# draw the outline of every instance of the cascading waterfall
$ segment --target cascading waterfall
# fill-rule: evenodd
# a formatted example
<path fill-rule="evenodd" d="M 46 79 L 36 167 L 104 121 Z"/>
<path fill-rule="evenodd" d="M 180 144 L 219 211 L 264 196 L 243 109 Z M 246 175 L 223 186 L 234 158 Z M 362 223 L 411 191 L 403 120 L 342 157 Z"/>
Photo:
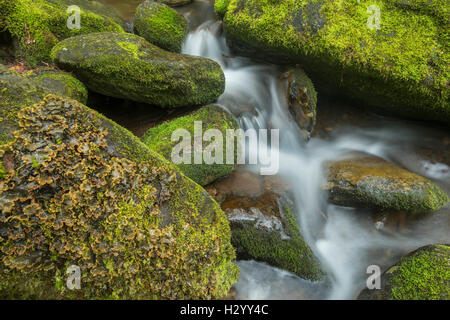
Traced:
<path fill-rule="evenodd" d="M 271 298 L 266 295 L 259 294 L 254 290 L 267 291 L 267 276 L 278 281 L 286 281 L 291 287 L 293 283 L 305 287 L 301 290 L 309 291 L 308 297 L 334 299 L 343 299 L 354 298 L 365 284 L 367 266 L 382 263 L 381 267 L 387 267 L 392 261 L 383 259 L 383 253 L 387 252 L 398 255 L 423 245 L 435 242 L 449 242 L 448 229 L 444 227 L 430 233 L 426 231 L 438 223 L 434 219 L 423 220 L 417 230 L 423 230 L 421 238 L 409 234 L 395 234 L 388 232 L 376 232 L 372 224 L 368 225 L 359 219 L 358 210 L 330 205 L 320 191 L 321 184 L 325 182 L 323 167 L 325 161 L 335 160 L 345 157 L 349 151 L 359 151 L 375 155 L 391 161 L 395 148 L 403 143 L 407 138 L 392 141 L 392 137 L 411 137 L 415 135 L 414 130 L 391 128 L 380 130 L 365 130 L 355 129 L 338 132 L 330 142 L 315 137 L 306 144 L 301 137 L 301 130 L 294 121 L 290 121 L 284 97 L 282 96 L 278 79 L 280 73 L 276 66 L 258 64 L 247 58 L 232 56 L 221 33 L 220 22 L 208 21 L 189 34 L 183 48 L 183 53 L 211 58 L 221 65 L 226 77 L 226 88 L 218 103 L 236 116 L 242 129 L 280 128 L 280 175 L 293 187 L 298 219 L 304 237 L 329 273 L 331 285 L 318 284 L 314 286 L 298 278 L 293 282 L 294 276 L 286 276 L 285 272 L 260 266 L 259 272 L 255 270 L 258 264 L 253 262 L 240 262 L 242 272 L 241 279 L 237 286 L 238 290 L 247 290 L 247 298 Z M 420 174 L 433 178 L 436 171 L 449 171 L 444 164 L 433 165 L 423 162 L 422 166 L 413 168 Z M 271 297 L 282 298 L 305 298 L 305 296 L 294 296 L 290 290 L 283 290 L 288 296 L 281 297 L 274 292 Z M 321 296 L 317 297 L 317 285 L 322 286 Z M 265 286 L 261 287 L 263 281 Z M 260 285 L 255 285 L 259 281 Z"/>

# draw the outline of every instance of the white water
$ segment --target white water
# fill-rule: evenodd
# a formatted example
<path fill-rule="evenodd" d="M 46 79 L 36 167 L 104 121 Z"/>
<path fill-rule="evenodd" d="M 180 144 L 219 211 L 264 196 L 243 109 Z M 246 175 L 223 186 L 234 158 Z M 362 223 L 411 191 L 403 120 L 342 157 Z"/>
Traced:
<path fill-rule="evenodd" d="M 285 99 L 280 93 L 278 77 L 280 73 L 275 66 L 257 64 L 246 58 L 232 56 L 220 31 L 220 22 L 209 21 L 205 23 L 189 35 L 183 47 L 183 53 L 211 58 L 219 63 L 224 71 L 226 79 L 226 90 L 217 102 L 238 118 L 241 128 L 280 128 L 280 174 L 293 188 L 297 210 L 297 215 L 303 235 L 329 274 L 331 286 L 320 284 L 313 285 L 292 275 L 288 276 L 284 271 L 273 269 L 263 264 L 240 262 L 241 270 L 241 278 L 237 286 L 238 297 L 262 299 L 271 297 L 297 299 L 315 298 L 338 299 L 346 299 L 355 298 L 360 290 L 365 286 L 367 275 L 366 270 L 369 265 L 375 264 L 384 269 L 401 254 L 429 243 L 450 242 L 448 222 L 443 224 L 433 217 L 421 220 L 419 224 L 402 233 L 396 233 L 384 229 L 382 223 L 378 223 L 376 229 L 373 222 L 360 218 L 365 213 L 360 210 L 330 205 L 320 192 L 320 187 L 324 180 L 322 165 L 324 161 L 334 160 L 347 156 L 350 150 L 373 154 L 388 160 L 395 160 L 410 169 L 420 174 L 431 178 L 449 180 L 449 168 L 444 164 L 432 164 L 421 160 L 411 163 L 398 158 L 399 148 L 418 137 L 414 129 L 391 127 L 380 129 L 364 130 L 352 128 L 337 133 L 332 140 L 311 139 L 307 144 L 303 142 L 301 129 L 289 118 Z M 297 295 L 292 289 L 293 285 L 299 286 Z"/>

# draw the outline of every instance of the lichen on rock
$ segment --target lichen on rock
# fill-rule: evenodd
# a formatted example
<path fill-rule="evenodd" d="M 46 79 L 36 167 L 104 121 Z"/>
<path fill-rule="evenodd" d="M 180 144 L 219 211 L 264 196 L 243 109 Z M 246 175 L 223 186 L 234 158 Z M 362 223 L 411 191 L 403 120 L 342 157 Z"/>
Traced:
<path fill-rule="evenodd" d="M 0 182 L 0 298 L 53 299 L 71 298 L 86 299 L 207 299 L 224 297 L 237 279 L 238 269 L 233 263 L 234 251 L 230 243 L 230 230 L 225 216 L 216 202 L 209 197 L 203 189 L 179 173 L 174 166 L 149 149 L 123 128 L 75 101 L 48 95 L 42 102 L 23 109 L 18 113 L 20 129 L 14 133 L 14 140 L 0 148 L 0 163 L 8 159 L 8 169 L 4 168 Z M 72 291 L 65 287 L 66 270 L 71 264 L 81 268 L 81 289 Z"/>
<path fill-rule="evenodd" d="M 366 156 L 326 163 L 327 175 L 327 184 L 323 187 L 329 194 L 330 200 L 338 205 L 372 207 L 405 211 L 428 211 L 437 210 L 444 206 L 449 202 L 449 196 L 430 180 L 401 168 L 397 167 L 382 159 L 372 156 Z"/>

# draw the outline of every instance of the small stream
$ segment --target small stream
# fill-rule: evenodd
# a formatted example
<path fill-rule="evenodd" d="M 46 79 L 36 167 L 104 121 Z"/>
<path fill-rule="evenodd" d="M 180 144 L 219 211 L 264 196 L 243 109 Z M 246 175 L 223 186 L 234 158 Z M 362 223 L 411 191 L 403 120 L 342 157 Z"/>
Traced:
<path fill-rule="evenodd" d="M 365 118 L 359 115 L 341 118 L 348 108 L 354 113 L 355 108 L 319 92 L 317 132 L 332 131 L 327 134 L 316 134 L 306 143 L 302 138 L 302 132 L 295 122 L 290 120 L 279 80 L 280 70 L 277 66 L 259 63 L 247 58 L 233 56 L 222 34 L 220 22 L 215 20 L 211 3 L 207 1 L 196 1 L 194 5 L 183 7 L 180 11 L 187 16 L 192 29 L 185 42 L 182 53 L 211 58 L 221 65 L 226 77 L 226 90 L 217 103 L 236 116 L 242 129 L 280 129 L 280 147 L 279 151 L 280 167 L 279 175 L 291 186 L 298 220 L 304 237 L 329 274 L 329 281 L 321 283 L 310 282 L 284 271 L 253 261 L 238 261 L 242 275 L 236 287 L 238 299 L 354 299 L 365 286 L 368 275 L 365 270 L 371 265 L 379 265 L 383 271 L 402 255 L 424 245 L 434 243 L 450 243 L 450 209 L 448 205 L 440 211 L 411 217 L 404 213 L 367 214 L 367 210 L 341 207 L 330 204 L 321 192 L 321 185 L 325 182 L 323 162 L 346 158 L 352 152 L 363 152 L 377 156 L 433 180 L 450 194 L 450 137 L 447 131 L 417 123 L 370 115 Z M 115 0 L 102 0 L 116 6 L 125 17 L 131 17 L 135 7 L 142 1 L 138 0 L 121 1 Z M 248 166 L 247 170 L 257 172 L 254 166 Z M 332 130 L 322 130 L 328 126 L 332 126 Z"/>

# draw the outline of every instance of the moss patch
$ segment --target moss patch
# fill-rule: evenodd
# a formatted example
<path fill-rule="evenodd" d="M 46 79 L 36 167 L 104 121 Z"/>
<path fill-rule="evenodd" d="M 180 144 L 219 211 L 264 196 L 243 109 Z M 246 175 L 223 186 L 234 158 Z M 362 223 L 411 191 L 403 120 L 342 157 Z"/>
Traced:
<path fill-rule="evenodd" d="M 283 209 L 283 219 L 286 234 L 291 238 L 283 239 L 278 231 L 269 232 L 256 228 L 254 222 L 231 222 L 232 232 L 232 243 L 236 250 L 239 259 L 252 259 L 266 262 L 271 265 L 294 273 L 305 279 L 312 280 L 319 280 L 323 279 L 324 275 L 319 263 L 312 251 L 301 235 L 295 216 L 286 205 Z"/>
<path fill-rule="evenodd" d="M 134 26 L 137 33 L 150 42 L 166 50 L 176 52 L 180 52 L 184 40 L 187 34 L 188 26 L 186 19 L 179 13 L 166 5 L 157 3 L 152 1 L 146 1 L 137 7 L 134 22 Z"/>
<path fill-rule="evenodd" d="M 179 164 L 178 166 L 183 173 L 190 178 L 201 185 L 206 185 L 219 178 L 229 175 L 235 168 L 235 164 L 226 164 L 226 143 L 223 144 L 223 164 L 194 164 L 194 121 L 201 121 L 203 124 L 201 135 L 210 129 L 219 129 L 224 139 L 226 138 L 226 130 L 235 130 L 239 128 L 232 116 L 217 106 L 205 106 L 190 114 L 162 124 L 147 131 L 141 140 L 152 149 L 161 154 L 171 162 L 173 149 L 180 141 L 173 142 L 171 138 L 174 131 L 180 129 L 185 129 L 190 133 L 191 139 L 191 148 L 192 152 L 191 159 L 191 164 Z M 204 148 L 212 142 L 204 142 L 203 144 Z"/>
<path fill-rule="evenodd" d="M 365 290 L 360 294 L 359 299 L 382 299 L 405 300 L 450 300 L 450 246 L 437 244 L 423 247 L 400 259 L 400 261 L 385 272 L 382 276 L 382 290 Z"/>

